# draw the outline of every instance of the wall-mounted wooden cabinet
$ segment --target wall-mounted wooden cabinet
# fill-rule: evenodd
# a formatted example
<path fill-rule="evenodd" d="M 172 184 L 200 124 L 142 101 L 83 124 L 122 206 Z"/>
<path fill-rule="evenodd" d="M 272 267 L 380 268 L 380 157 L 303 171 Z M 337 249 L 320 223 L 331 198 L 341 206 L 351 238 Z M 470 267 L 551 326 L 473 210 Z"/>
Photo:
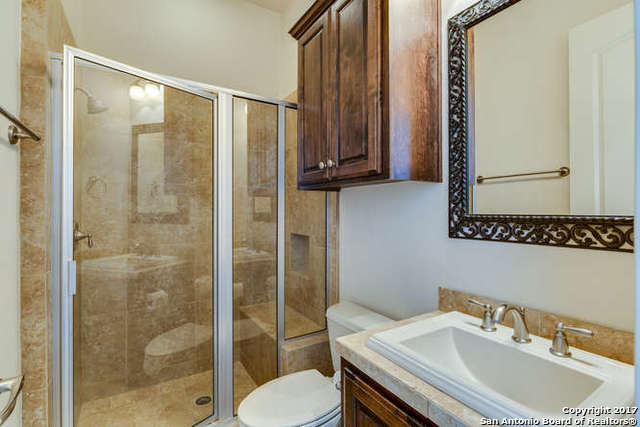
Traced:
<path fill-rule="evenodd" d="M 343 186 L 399 180 L 410 180 L 442 182 L 440 130 L 439 0 L 317 0 L 291 30 L 290 34 L 298 40 L 298 186 L 302 189 L 338 189 Z"/>
<path fill-rule="evenodd" d="M 397 427 L 438 427 L 435 423 L 418 413 L 388 391 L 343 359 L 342 364 L 342 410 L 344 427 L 386 427 L 390 426 Z"/>

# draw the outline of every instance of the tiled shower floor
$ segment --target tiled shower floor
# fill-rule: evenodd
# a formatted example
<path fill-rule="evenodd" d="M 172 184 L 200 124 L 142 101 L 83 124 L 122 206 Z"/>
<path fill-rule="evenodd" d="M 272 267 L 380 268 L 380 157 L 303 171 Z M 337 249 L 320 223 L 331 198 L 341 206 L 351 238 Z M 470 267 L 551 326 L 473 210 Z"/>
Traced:
<path fill-rule="evenodd" d="M 188 427 L 212 414 L 213 408 L 212 404 L 201 406 L 195 404 L 196 398 L 204 395 L 211 396 L 212 392 L 212 371 L 207 371 L 191 376 L 177 379 L 113 396 L 84 403 L 81 407 L 77 427 Z"/>
<path fill-rule="evenodd" d="M 213 410 L 212 404 L 201 406 L 195 405 L 195 400 L 199 397 L 204 395 L 211 396 L 212 386 L 212 371 L 207 371 L 191 376 L 177 379 L 113 396 L 84 403 L 81 407 L 76 427 L 187 427 L 209 416 Z M 234 362 L 234 395 L 235 409 L 244 398 L 257 386 L 240 362 Z"/>

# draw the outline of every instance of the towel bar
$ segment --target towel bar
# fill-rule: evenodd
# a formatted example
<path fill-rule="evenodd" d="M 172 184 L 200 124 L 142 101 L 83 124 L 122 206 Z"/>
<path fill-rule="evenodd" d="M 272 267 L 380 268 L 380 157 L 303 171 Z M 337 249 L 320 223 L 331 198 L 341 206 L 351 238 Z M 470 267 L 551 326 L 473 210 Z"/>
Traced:
<path fill-rule="evenodd" d="M 36 141 L 40 141 L 41 137 L 30 129 L 19 119 L 6 110 L 1 104 L 0 106 L 0 113 L 13 123 L 13 125 L 10 125 L 8 131 L 8 139 L 11 145 L 15 145 L 23 139 L 32 139 Z M 21 130 L 26 133 L 21 133 L 20 130 Z"/>

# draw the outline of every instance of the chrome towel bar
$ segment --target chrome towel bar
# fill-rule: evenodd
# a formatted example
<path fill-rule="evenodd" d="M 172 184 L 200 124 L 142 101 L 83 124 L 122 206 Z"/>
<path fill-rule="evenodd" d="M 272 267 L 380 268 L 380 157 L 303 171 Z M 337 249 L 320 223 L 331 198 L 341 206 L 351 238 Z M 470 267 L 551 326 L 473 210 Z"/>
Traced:
<path fill-rule="evenodd" d="M 15 125 L 9 125 L 8 134 L 8 138 L 9 142 L 13 145 L 18 143 L 23 139 L 32 139 L 36 141 L 40 141 L 41 137 L 30 129 L 19 119 L 6 110 L 1 104 L 0 107 L 0 113 Z M 21 130 L 26 133 L 20 133 L 20 129 Z"/>
<path fill-rule="evenodd" d="M 548 174 L 558 174 L 558 177 L 565 177 L 570 175 L 570 168 L 563 166 L 556 170 L 546 171 L 533 172 L 514 174 L 505 175 L 493 176 L 488 177 L 478 176 L 476 180 L 477 184 L 481 184 L 488 180 L 507 178 L 520 177 L 537 175 Z"/>

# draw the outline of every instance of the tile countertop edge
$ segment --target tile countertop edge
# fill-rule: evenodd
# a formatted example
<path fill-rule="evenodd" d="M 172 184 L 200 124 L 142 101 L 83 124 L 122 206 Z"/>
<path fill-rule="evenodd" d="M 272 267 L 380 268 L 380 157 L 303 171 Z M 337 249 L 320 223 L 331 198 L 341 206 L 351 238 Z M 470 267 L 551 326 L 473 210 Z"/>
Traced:
<path fill-rule="evenodd" d="M 381 331 L 408 324 L 446 313 L 439 311 L 434 311 L 378 328 L 338 338 L 336 342 L 336 348 L 341 357 L 348 361 L 417 411 L 441 426 L 476 426 L 481 424 L 482 415 L 443 392 L 400 367 L 385 357 L 366 347 L 366 342 L 370 336 Z"/>

